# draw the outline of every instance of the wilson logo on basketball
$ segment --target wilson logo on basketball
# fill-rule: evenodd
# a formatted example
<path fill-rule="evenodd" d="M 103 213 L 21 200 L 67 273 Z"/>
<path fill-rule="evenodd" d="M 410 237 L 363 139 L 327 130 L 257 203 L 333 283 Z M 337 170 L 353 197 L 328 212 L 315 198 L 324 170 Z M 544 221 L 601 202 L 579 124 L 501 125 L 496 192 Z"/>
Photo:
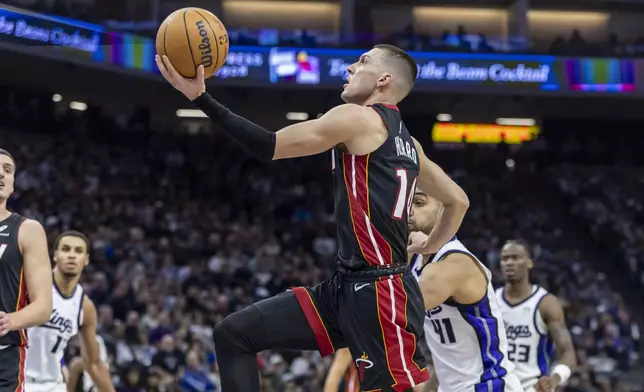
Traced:
<path fill-rule="evenodd" d="M 365 351 L 362 356 L 359 358 L 355 360 L 356 365 L 358 369 L 359 380 L 362 382 L 364 379 L 364 374 L 365 370 L 370 368 L 374 366 L 374 363 L 368 359 L 368 356 Z"/>
<path fill-rule="evenodd" d="M 201 37 L 201 43 L 199 44 L 200 56 L 200 62 L 204 67 L 208 67 L 212 66 L 212 48 L 205 25 L 203 19 L 196 22 L 197 28 Z"/>

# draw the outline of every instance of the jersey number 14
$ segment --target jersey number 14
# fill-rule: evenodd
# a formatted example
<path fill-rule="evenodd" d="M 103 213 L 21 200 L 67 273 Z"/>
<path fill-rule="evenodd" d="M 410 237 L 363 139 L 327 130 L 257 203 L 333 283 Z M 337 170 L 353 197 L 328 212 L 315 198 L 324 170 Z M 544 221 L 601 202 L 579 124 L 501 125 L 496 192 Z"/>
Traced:
<path fill-rule="evenodd" d="M 408 187 L 409 183 L 407 170 L 403 168 L 398 168 L 396 171 L 396 175 L 399 181 L 399 187 L 394 208 L 392 214 L 393 218 L 397 220 L 402 220 L 404 212 L 407 212 L 407 216 L 409 216 L 411 209 L 415 191 L 417 178 L 414 178 L 411 187 Z"/>

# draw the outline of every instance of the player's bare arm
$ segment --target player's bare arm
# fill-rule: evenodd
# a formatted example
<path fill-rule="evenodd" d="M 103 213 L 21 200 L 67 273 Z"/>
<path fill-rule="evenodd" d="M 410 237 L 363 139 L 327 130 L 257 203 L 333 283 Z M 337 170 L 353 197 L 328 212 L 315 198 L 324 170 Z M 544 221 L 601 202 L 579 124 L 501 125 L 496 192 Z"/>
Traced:
<path fill-rule="evenodd" d="M 100 353 L 98 343 L 96 338 L 97 318 L 97 310 L 92 300 L 85 296 L 83 300 L 83 324 L 80 330 L 81 354 L 83 366 L 84 370 L 88 373 L 100 392 L 111 392 L 115 390 L 113 385 L 108 367 L 103 362 L 100 358 Z"/>
<path fill-rule="evenodd" d="M 539 311 L 543 319 L 547 326 L 548 333 L 555 345 L 558 356 L 557 363 L 553 369 L 551 376 L 542 376 L 536 386 L 536 391 L 554 391 L 558 385 L 565 385 L 577 364 L 575 351 L 570 334 L 566 326 L 564 312 L 557 298 L 554 295 L 550 294 L 543 298 L 539 306 Z"/>
<path fill-rule="evenodd" d="M 333 361 L 326 378 L 324 386 L 324 392 L 338 392 L 341 383 L 345 375 L 352 363 L 352 358 L 348 348 L 342 348 L 336 352 Z"/>
<path fill-rule="evenodd" d="M 441 260 L 429 264 L 425 266 L 422 272 L 419 283 L 426 309 L 430 310 L 442 304 L 447 300 L 451 298 L 459 303 L 467 304 L 474 303 L 480 300 L 485 294 L 487 286 L 487 280 L 483 273 L 472 258 L 462 253 L 450 253 Z"/>
<path fill-rule="evenodd" d="M 76 392 L 77 390 L 78 383 L 82 374 L 84 370 L 82 360 L 81 358 L 75 357 L 70 363 L 68 369 L 68 375 L 66 379 L 67 392 Z"/>
<path fill-rule="evenodd" d="M 0 314 L 0 336 L 4 335 L 10 331 L 20 330 L 45 323 L 50 317 L 52 310 L 52 271 L 47 244 L 47 240 L 45 231 L 41 224 L 33 220 L 25 220 L 20 227 L 18 235 L 19 246 L 23 257 L 23 277 L 25 281 L 29 299 L 29 304 L 17 312 L 6 314 Z"/>
<path fill-rule="evenodd" d="M 361 155 L 371 152 L 379 146 L 377 135 L 374 144 L 361 139 L 364 151 L 356 151 L 351 148 L 353 139 L 362 138 L 371 130 L 381 130 L 380 145 L 386 139 L 387 135 L 379 116 L 372 109 L 352 104 L 340 105 L 317 119 L 292 125 L 277 132 L 270 132 L 262 127 L 234 113 L 207 94 L 203 82 L 197 82 L 203 75 L 203 66 L 198 67 L 198 77 L 194 79 L 187 79 L 178 74 L 165 55 L 162 59 L 157 57 L 157 63 L 164 77 L 177 89 L 193 102 L 216 123 L 220 126 L 225 134 L 259 159 L 265 161 L 314 155 L 328 150 L 338 144 L 342 143 L 348 146 L 352 154 Z"/>
<path fill-rule="evenodd" d="M 426 194 L 442 203 L 443 207 L 439 214 L 435 227 L 422 242 L 414 243 L 413 240 L 409 251 L 413 253 L 429 254 L 437 252 L 439 248 L 449 241 L 457 232 L 461 224 L 466 212 L 469 207 L 469 198 L 460 186 L 453 181 L 440 167 L 433 162 L 425 155 L 421 145 L 414 139 L 419 159 L 420 170 L 417 184 L 417 188 L 422 189 Z"/>

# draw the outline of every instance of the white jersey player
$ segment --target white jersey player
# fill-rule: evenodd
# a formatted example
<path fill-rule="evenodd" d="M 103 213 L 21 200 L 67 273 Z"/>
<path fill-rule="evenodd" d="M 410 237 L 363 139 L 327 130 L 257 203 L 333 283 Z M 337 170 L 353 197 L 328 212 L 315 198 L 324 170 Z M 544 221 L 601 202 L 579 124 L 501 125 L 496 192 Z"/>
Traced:
<path fill-rule="evenodd" d="M 89 261 L 89 241 L 81 232 L 69 231 L 62 234 L 56 239 L 54 248 L 53 293 L 53 310 L 49 321 L 43 325 L 29 329 L 30 342 L 26 356 L 26 375 L 25 392 L 63 392 L 67 390 L 64 380 L 62 366 L 63 353 L 69 340 L 79 333 L 81 340 L 81 352 L 94 382 L 101 385 L 101 391 L 114 391 L 108 371 L 100 359 L 96 336 L 97 315 L 95 306 L 91 300 L 83 294 L 83 289 L 78 282 L 82 271 Z"/>
<path fill-rule="evenodd" d="M 430 349 L 435 370 L 429 382 L 428 389 L 449 392 L 523 392 L 520 383 L 513 371 L 513 366 L 507 356 L 507 341 L 501 313 L 491 282 L 491 273 L 461 242 L 454 238 L 431 257 L 427 258 L 420 255 L 412 255 L 410 262 L 412 271 L 419 281 L 426 309 L 425 336 Z M 409 222 L 410 228 L 410 250 L 414 248 L 416 243 L 424 241 L 433 228 L 442 204 L 417 190 L 414 196 L 414 202 Z"/>
<path fill-rule="evenodd" d="M 62 294 L 54 281 L 52 297 L 53 297 L 53 308 L 50 320 L 41 326 L 28 328 L 29 344 L 26 357 L 26 391 L 65 391 L 66 387 L 61 367 L 64 351 L 68 341 L 79 332 L 83 316 L 82 306 L 84 295 L 82 287 L 78 284 L 69 296 Z"/>
<path fill-rule="evenodd" d="M 501 268 L 506 281 L 505 286 L 496 291 L 506 327 L 506 332 L 509 342 L 508 357 L 515 365 L 515 373 L 519 378 L 526 392 L 555 390 L 557 386 L 565 384 L 576 364 L 576 358 L 570 335 L 566 327 L 562 308 L 557 299 L 542 287 L 529 283 L 529 272 L 533 265 L 528 244 L 521 240 L 513 240 L 506 243 L 501 252 Z M 559 353 L 559 361 L 550 374 L 554 345 Z"/>

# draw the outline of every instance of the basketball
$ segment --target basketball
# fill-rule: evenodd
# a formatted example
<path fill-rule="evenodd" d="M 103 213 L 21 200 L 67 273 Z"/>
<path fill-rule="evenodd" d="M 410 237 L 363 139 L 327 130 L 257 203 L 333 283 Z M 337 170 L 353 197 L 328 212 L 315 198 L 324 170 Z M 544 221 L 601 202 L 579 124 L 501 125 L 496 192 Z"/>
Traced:
<path fill-rule="evenodd" d="M 156 51 L 161 56 L 166 55 L 178 73 L 187 78 L 193 78 L 197 75 L 196 71 L 199 65 L 203 65 L 206 79 L 211 76 L 224 65 L 229 49 L 229 41 L 226 29 L 222 22 L 211 12 L 198 8 L 191 7 L 178 10 L 169 15 L 162 23 L 157 33 L 156 40 Z"/>

